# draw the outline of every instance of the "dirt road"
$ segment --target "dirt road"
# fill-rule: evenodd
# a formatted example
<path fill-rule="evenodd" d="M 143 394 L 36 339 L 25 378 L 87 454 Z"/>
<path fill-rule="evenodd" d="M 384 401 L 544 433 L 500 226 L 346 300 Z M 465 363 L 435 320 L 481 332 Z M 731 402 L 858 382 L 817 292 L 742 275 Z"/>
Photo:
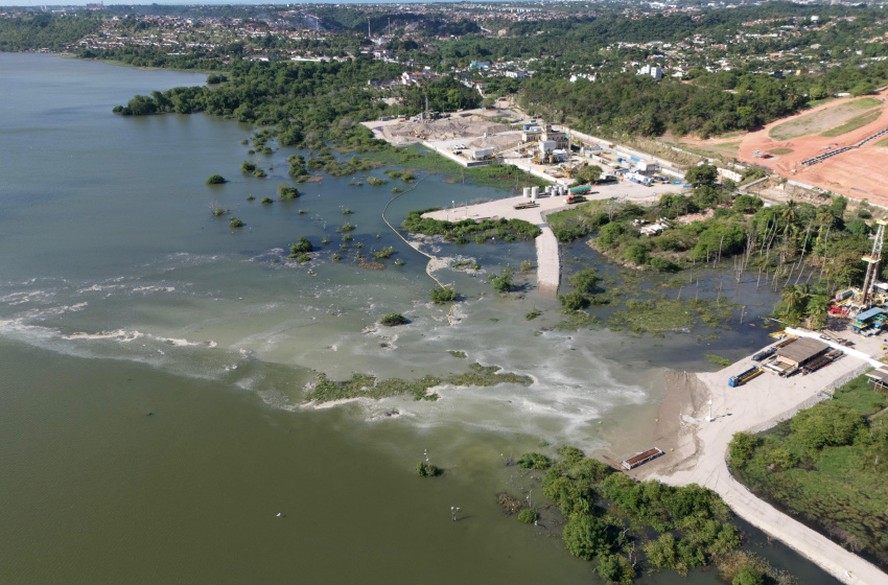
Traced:
<path fill-rule="evenodd" d="M 878 585 L 888 583 L 888 576 L 872 564 L 844 549 L 817 532 L 794 520 L 752 494 L 731 476 L 725 461 L 728 445 L 736 431 L 758 432 L 766 429 L 823 399 L 826 393 L 862 373 L 870 366 L 870 361 L 855 355 L 848 355 L 829 366 L 806 376 L 795 376 L 787 379 L 766 373 L 738 388 L 728 388 L 727 379 L 749 368 L 753 363 L 749 357 L 718 372 L 697 374 L 695 391 L 702 395 L 680 415 L 681 433 L 674 445 L 657 445 L 669 451 L 667 455 L 648 465 L 639 475 L 658 479 L 673 485 L 699 484 L 717 492 L 736 514 L 768 534 L 780 540 L 843 582 L 852 585 Z M 876 344 L 862 343 L 857 346 L 869 356 L 880 354 L 877 340 L 865 340 Z M 675 421 L 664 421 L 665 425 L 674 427 Z"/>

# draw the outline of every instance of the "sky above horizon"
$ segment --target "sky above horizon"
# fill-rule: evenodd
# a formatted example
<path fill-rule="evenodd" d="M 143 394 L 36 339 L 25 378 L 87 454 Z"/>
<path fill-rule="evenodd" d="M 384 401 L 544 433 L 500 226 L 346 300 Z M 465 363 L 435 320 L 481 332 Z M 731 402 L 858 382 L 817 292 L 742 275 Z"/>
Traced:
<path fill-rule="evenodd" d="M 228 1 L 222 0 L 216 1 L 206 0 L 106 0 L 102 2 L 107 6 L 114 5 L 148 5 L 152 4 L 165 5 L 249 5 L 272 4 L 320 4 L 324 3 L 351 4 L 383 4 L 452 2 L 460 0 L 311 0 L 303 2 L 280 0 L 244 0 Z M 0 7 L 37 7 L 41 6 L 52 7 L 75 6 L 84 6 L 88 4 L 98 4 L 102 0 L 76 0 L 69 2 L 61 2 L 54 0 L 47 2 L 36 0 L 20 0 L 4 1 L 0 0 Z"/>

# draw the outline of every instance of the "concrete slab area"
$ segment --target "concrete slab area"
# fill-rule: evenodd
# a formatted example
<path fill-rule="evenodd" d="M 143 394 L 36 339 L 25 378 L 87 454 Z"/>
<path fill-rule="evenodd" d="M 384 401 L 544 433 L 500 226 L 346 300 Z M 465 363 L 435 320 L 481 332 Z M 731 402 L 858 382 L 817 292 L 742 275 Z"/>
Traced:
<path fill-rule="evenodd" d="M 868 340 L 836 362 L 814 373 L 783 378 L 768 372 L 737 388 L 728 388 L 727 379 L 757 364 L 747 357 L 718 372 L 697 374 L 698 389 L 702 394 L 696 402 L 696 408 L 681 414 L 680 435 L 666 456 L 649 464 L 637 475 L 655 478 L 673 485 L 699 484 L 717 492 L 736 514 L 768 534 L 780 540 L 843 582 L 852 585 L 864 584 L 873 585 L 888 583 L 888 576 L 871 563 L 844 549 L 824 536 L 789 517 L 755 496 L 731 476 L 726 463 L 727 447 L 736 432 L 761 432 L 828 397 L 833 390 L 867 370 L 876 356 L 882 353 L 877 340 Z"/>

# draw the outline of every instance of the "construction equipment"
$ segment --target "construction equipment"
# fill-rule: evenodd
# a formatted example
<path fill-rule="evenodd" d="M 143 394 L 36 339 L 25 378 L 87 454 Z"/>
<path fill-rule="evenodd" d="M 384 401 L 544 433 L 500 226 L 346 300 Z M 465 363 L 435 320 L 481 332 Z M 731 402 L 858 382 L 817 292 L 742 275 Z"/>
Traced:
<path fill-rule="evenodd" d="M 878 267 L 883 246 L 885 226 L 888 222 L 877 218 L 876 223 L 878 227 L 875 237 L 871 254 L 862 258 L 868 265 L 862 289 L 863 296 L 861 300 L 862 306 L 867 307 L 871 303 L 873 289 L 878 275 Z"/>

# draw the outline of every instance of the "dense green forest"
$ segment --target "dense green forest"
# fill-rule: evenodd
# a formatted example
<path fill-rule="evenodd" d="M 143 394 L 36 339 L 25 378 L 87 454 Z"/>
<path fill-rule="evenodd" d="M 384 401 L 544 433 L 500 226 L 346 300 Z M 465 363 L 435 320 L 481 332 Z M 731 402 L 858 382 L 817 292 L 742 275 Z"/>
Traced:
<path fill-rule="evenodd" d="M 71 46 L 86 35 L 96 32 L 102 23 L 102 16 L 81 16 L 61 17 L 43 13 L 25 15 L 12 18 L 0 18 L 0 51 L 28 51 L 42 49 L 57 51 L 69 50 Z"/>
<path fill-rule="evenodd" d="M 888 426 L 885 419 L 885 411 L 888 401 L 885 391 L 873 388 L 868 378 L 862 376 L 836 391 L 833 398 L 800 413 L 790 420 L 781 423 L 773 430 L 759 436 L 742 433 L 736 434 L 729 448 L 729 463 L 733 471 L 751 490 L 813 526 L 848 549 L 866 556 L 884 568 L 888 567 L 888 501 L 884 487 L 888 464 Z"/>
<path fill-rule="evenodd" d="M 753 130 L 775 119 L 795 113 L 816 99 L 822 99 L 834 93 L 847 91 L 855 95 L 867 94 L 888 82 L 888 61 L 876 61 L 864 67 L 847 67 L 832 69 L 817 77 L 781 79 L 739 70 L 702 75 L 690 83 L 670 78 L 658 80 L 628 72 L 603 82 L 592 82 L 582 79 L 572 83 L 564 79 L 536 76 L 522 84 L 519 90 L 519 101 L 529 112 L 557 122 L 569 123 L 578 129 L 598 134 L 618 135 L 622 133 L 656 136 L 669 132 L 679 135 L 694 133 L 704 137 L 740 130 Z"/>
<path fill-rule="evenodd" d="M 0 18 L 0 50 L 69 50 L 83 57 L 107 59 L 134 65 L 225 72 L 230 80 L 210 91 L 191 91 L 139 98 L 119 111 L 136 115 L 172 111 L 204 111 L 262 125 L 279 125 L 284 143 L 301 144 L 304 135 L 322 134 L 326 139 L 354 143 L 353 123 L 378 116 L 421 111 L 427 96 L 432 110 L 452 110 L 479 104 L 481 96 L 459 83 L 457 78 L 482 74 L 465 70 L 471 60 L 519 62 L 535 74 L 525 79 L 483 74 L 487 97 L 513 93 L 528 112 L 600 135 L 716 134 L 754 128 L 840 91 L 861 95 L 888 83 L 888 44 L 864 40 L 880 38 L 887 30 L 883 11 L 865 6 L 801 6 L 783 1 L 729 8 L 704 8 L 663 13 L 642 7 L 629 11 L 617 4 L 576 5 L 554 4 L 523 21 L 498 20 L 483 8 L 444 4 L 420 12 L 395 7 L 323 6 L 295 9 L 268 7 L 140 7 L 131 11 L 117 6 L 93 13 L 51 14 L 35 12 Z M 370 80 L 387 81 L 424 64 L 451 78 L 408 90 L 371 91 L 366 85 Z M 678 57 L 682 64 L 681 79 L 668 76 L 658 81 L 636 74 L 630 63 L 658 63 Z M 354 63 L 305 66 L 298 74 L 289 59 L 294 53 L 351 59 Z M 211 24 L 198 22 L 184 26 L 153 19 L 149 16 L 220 19 Z M 395 55 L 398 63 L 371 61 L 368 51 L 380 47 Z M 153 41 L 159 33 L 190 49 L 184 52 Z M 805 68 L 805 75 L 773 76 L 771 68 Z M 572 72 L 594 72 L 596 80 L 567 81 Z M 485 30 L 466 17 L 473 13 L 487 18 Z M 402 100 L 402 107 L 388 107 L 380 101 L 385 96 Z M 109 38 L 132 39 L 121 46 L 100 42 Z M 780 55 L 776 65 L 768 65 L 768 56 Z M 261 68 L 244 60 L 268 61 Z M 307 29 L 319 34 L 292 34 Z M 368 35 L 383 35 L 372 43 Z"/>
<path fill-rule="evenodd" d="M 356 122 L 376 118 L 392 109 L 379 99 L 381 95 L 367 85 L 371 79 L 390 78 L 400 74 L 397 66 L 359 57 L 351 61 L 311 63 L 237 61 L 225 70 L 225 81 L 212 87 L 176 88 L 146 96 L 135 96 L 127 105 L 115 108 L 116 112 L 126 115 L 146 115 L 171 112 L 181 113 L 204 112 L 262 126 L 276 126 L 278 144 L 296 146 L 320 146 L 327 141 L 356 148 L 371 147 L 374 142 L 369 131 Z M 432 108 L 451 109 L 474 107 L 480 102 L 480 96 L 451 78 L 441 78 L 421 87 L 403 89 L 405 105 L 394 112 L 414 113 L 420 111 L 426 95 Z"/>
<path fill-rule="evenodd" d="M 780 287 L 802 283 L 822 283 L 829 290 L 859 282 L 863 275 L 864 265 L 859 258 L 871 248 L 868 207 L 861 207 L 851 214 L 843 197 L 821 205 L 794 202 L 766 207 L 760 199 L 747 195 L 735 195 L 734 185 L 719 185 L 714 182 L 714 172 L 706 173 L 707 165 L 689 171 L 689 180 L 696 176 L 706 175 L 689 196 L 678 194 L 663 195 L 655 206 L 647 207 L 612 200 L 588 202 L 572 209 L 548 215 L 548 220 L 556 236 L 564 243 L 592 235 L 590 245 L 620 263 L 667 272 L 732 258 L 735 270 L 756 272 L 762 281 Z M 665 219 L 670 226 L 656 235 L 645 235 L 640 231 L 645 225 Z M 786 311 L 786 315 L 795 325 L 806 316 L 803 309 L 793 307 Z M 674 221 L 689 214 L 703 214 L 691 222 Z"/>
<path fill-rule="evenodd" d="M 741 549 L 741 536 L 731 522 L 733 516 L 728 508 L 714 492 L 696 485 L 673 487 L 654 481 L 638 482 L 598 461 L 586 457 L 576 448 L 566 447 L 559 450 L 560 459 L 556 461 L 538 453 L 527 453 L 516 461 L 520 467 L 542 473 L 541 485 L 543 493 L 565 521 L 562 536 L 565 547 L 575 557 L 595 563 L 597 573 L 608 583 L 627 585 L 646 573 L 667 569 L 685 575 L 694 568 L 716 565 L 723 580 L 735 583 L 765 583 L 780 584 L 792 582 L 789 577 L 774 570 L 763 560 Z M 519 520 L 533 522 L 537 518 L 536 509 L 532 507 L 519 514 Z M 508 503 L 517 499 L 501 496 L 500 501 Z M 752 581 L 738 580 L 738 575 L 747 575 Z"/>

